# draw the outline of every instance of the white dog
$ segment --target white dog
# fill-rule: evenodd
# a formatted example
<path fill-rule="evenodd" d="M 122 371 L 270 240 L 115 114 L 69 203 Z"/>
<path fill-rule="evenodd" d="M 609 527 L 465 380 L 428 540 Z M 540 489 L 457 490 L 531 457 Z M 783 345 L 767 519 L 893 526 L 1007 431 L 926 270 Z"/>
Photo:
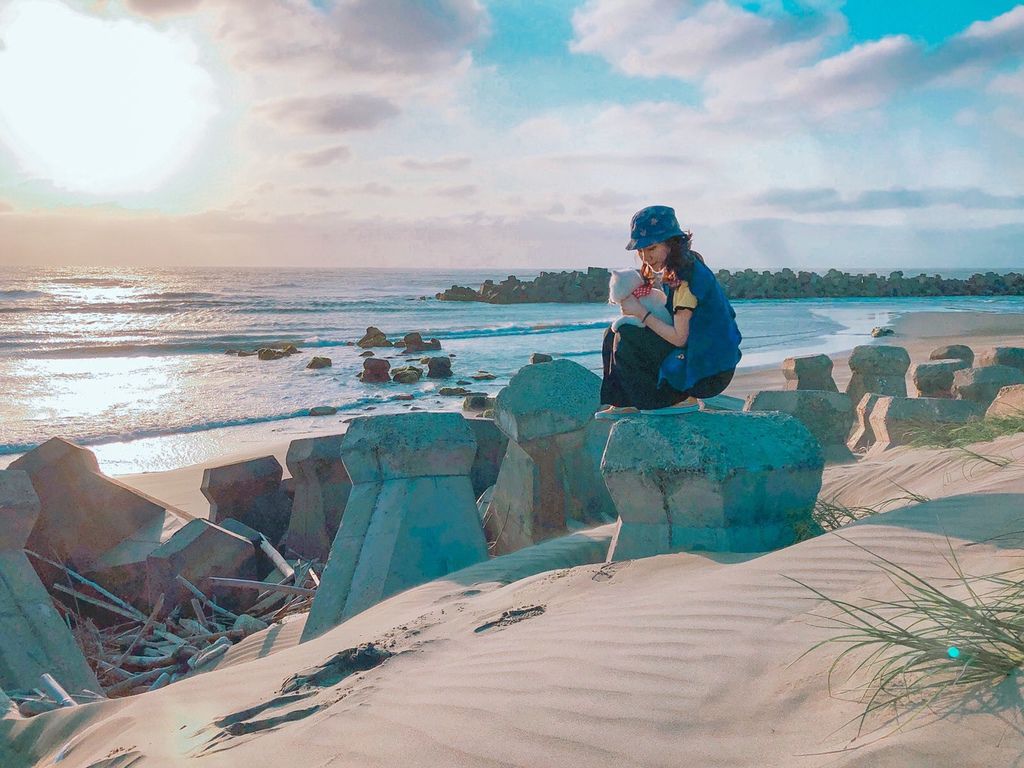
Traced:
<path fill-rule="evenodd" d="M 651 310 L 652 315 L 672 326 L 672 316 L 666 306 L 666 294 L 659 288 L 652 287 L 649 293 L 644 294 L 645 280 L 636 269 L 612 270 L 609 287 L 609 303 L 620 304 L 629 295 L 634 295 L 646 309 Z M 613 331 L 618 331 L 621 326 L 629 324 L 639 326 L 643 325 L 640 318 L 624 315 L 615 320 L 612 325 Z"/>

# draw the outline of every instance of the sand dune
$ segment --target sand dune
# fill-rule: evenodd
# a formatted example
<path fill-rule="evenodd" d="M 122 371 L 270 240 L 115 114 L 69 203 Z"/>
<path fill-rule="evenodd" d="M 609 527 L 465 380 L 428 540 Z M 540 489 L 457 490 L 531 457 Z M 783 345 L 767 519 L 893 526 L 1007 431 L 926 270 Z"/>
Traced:
<path fill-rule="evenodd" d="M 395 596 L 307 645 L 294 645 L 302 619 L 243 642 L 216 670 L 144 696 L 45 715 L 16 724 L 15 743 L 26 755 L 3 759 L 3 766 L 50 760 L 68 742 L 61 766 L 364 766 L 1010 766 L 1024 760 L 1018 679 L 943 714 L 923 716 L 902 731 L 879 739 L 894 726 L 883 718 L 869 721 L 867 734 L 852 742 L 862 704 L 828 695 L 827 674 L 837 648 L 801 654 L 834 631 L 816 626 L 828 607 L 792 578 L 846 600 L 892 597 L 895 589 L 858 544 L 928 577 L 946 576 L 947 537 L 968 573 L 1000 571 L 1019 561 L 1021 538 L 985 539 L 1024 528 L 1024 479 L 1018 464 L 966 473 L 952 452 L 904 449 L 884 462 L 862 462 L 827 469 L 825 488 L 863 504 L 877 503 L 893 494 L 885 468 L 905 486 L 933 499 L 862 521 L 841 531 L 758 557 L 717 558 L 684 553 L 605 565 L 596 561 L 611 532 L 606 528 L 518 552 Z M 1024 435 L 985 448 L 1018 457 L 1024 448 Z M 386 653 L 352 658 L 339 653 L 371 641 Z M 853 659 L 840 664 L 840 672 L 852 671 Z"/>

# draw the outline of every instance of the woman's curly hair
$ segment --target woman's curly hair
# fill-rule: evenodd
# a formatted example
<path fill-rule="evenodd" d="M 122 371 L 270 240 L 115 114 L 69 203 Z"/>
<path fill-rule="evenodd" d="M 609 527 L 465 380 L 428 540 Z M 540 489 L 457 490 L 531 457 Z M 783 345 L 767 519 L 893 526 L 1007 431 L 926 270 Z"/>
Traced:
<path fill-rule="evenodd" d="M 665 241 L 669 246 L 669 253 L 666 259 L 663 275 L 664 279 L 670 282 L 681 281 L 691 282 L 695 260 L 699 260 L 704 264 L 704 260 L 701 254 L 691 249 L 692 233 L 687 231 L 680 235 L 674 236 Z M 652 281 L 655 273 L 646 262 L 642 262 L 640 271 L 645 280 Z"/>

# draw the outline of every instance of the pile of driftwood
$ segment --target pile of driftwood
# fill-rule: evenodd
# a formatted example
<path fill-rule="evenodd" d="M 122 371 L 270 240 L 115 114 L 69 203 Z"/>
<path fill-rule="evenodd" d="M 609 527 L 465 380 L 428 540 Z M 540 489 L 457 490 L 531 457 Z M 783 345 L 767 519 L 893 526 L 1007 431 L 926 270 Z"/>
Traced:
<path fill-rule="evenodd" d="M 308 611 L 319 583 L 318 564 L 302 561 L 288 563 L 265 539 L 261 547 L 274 564 L 277 580 L 265 581 L 209 577 L 210 586 L 259 591 L 256 601 L 241 615 L 224 608 L 180 574 L 177 579 L 191 597 L 165 613 L 163 594 L 158 598 L 149 615 L 65 565 L 27 550 L 28 555 L 64 573 L 66 583 L 53 583 L 51 595 L 55 606 L 67 623 L 103 689 L 69 696 L 51 676 L 45 674 L 34 691 L 6 691 L 24 717 L 97 699 L 120 697 L 158 689 L 196 672 L 225 653 L 234 643 L 293 614 Z M 98 610 L 115 623 L 97 622 L 85 614 Z"/>

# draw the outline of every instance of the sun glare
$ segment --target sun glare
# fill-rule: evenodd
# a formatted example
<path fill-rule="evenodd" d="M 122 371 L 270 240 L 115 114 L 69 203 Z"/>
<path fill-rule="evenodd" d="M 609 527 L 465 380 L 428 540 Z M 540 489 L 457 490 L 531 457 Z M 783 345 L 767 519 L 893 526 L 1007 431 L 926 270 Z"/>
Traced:
<path fill-rule="evenodd" d="M 183 166 L 197 146 L 217 108 L 213 80 L 198 62 L 198 47 L 184 36 L 161 30 L 141 22 L 106 19 L 76 12 L 60 3 L 43 0 L 15 0 L 0 16 L 0 138 L 26 173 L 66 189 L 95 194 L 153 191 Z"/>

